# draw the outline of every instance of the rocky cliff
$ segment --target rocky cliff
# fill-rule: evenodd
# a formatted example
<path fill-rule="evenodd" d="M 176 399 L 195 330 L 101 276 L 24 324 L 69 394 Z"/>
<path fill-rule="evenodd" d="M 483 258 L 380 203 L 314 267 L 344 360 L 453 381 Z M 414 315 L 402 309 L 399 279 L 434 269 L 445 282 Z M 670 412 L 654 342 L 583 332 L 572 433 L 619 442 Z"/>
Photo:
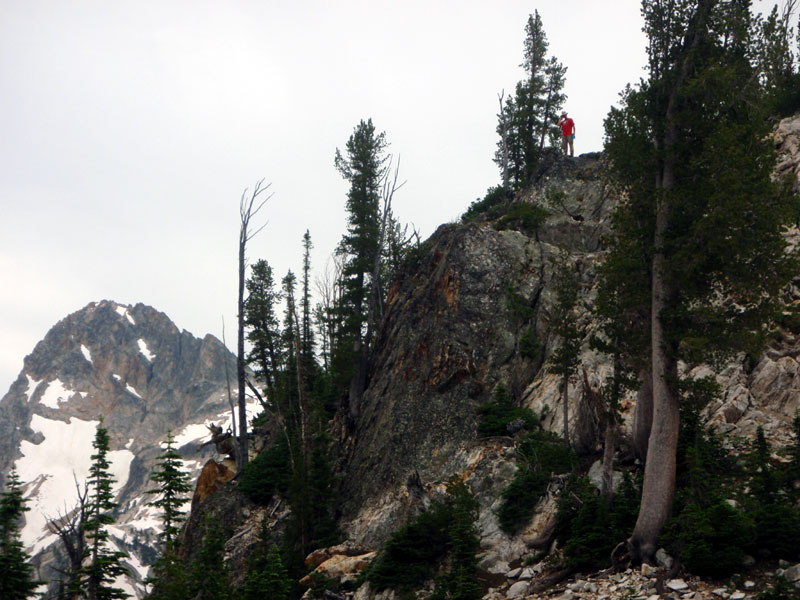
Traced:
<path fill-rule="evenodd" d="M 548 209 L 548 218 L 533 231 L 507 224 L 502 220 L 442 226 L 423 246 L 420 259 L 392 289 L 361 416 L 353 437 L 345 440 L 342 526 L 348 538 L 366 550 L 376 549 L 399 524 L 427 503 L 453 474 L 465 479 L 480 502 L 481 568 L 503 575 L 527 553 L 526 542 L 542 531 L 554 511 L 554 499 L 543 502 L 537 515 L 513 538 L 500 531 L 495 513 L 499 494 L 516 472 L 513 443 L 500 440 L 477 440 L 475 408 L 487 400 L 498 382 L 503 381 L 515 400 L 545 416 L 544 426 L 559 433 L 562 426 L 559 378 L 540 367 L 555 345 L 548 325 L 554 301 L 553 266 L 565 256 L 578 273 L 582 292 L 579 304 L 586 333 L 580 361 L 588 376 L 577 378 L 569 388 L 572 438 L 585 453 L 599 450 L 598 416 L 587 409 L 586 397 L 598 388 L 611 366 L 589 348 L 588 339 L 595 327 L 590 317 L 595 291 L 597 266 L 602 258 L 602 236 L 607 232 L 609 212 L 620 199 L 607 179 L 601 155 L 586 155 L 576 159 L 554 158 L 545 165 L 520 201 Z M 800 406 L 800 388 L 797 384 L 800 331 L 789 325 L 777 329 L 761 357 L 739 357 L 719 371 L 703 365 L 693 368 L 696 376 L 714 374 L 723 391 L 719 399 L 704 410 L 705 425 L 725 435 L 729 446 L 741 446 L 754 438 L 757 427 L 763 427 L 769 440 L 779 447 L 788 444 L 791 420 Z M 800 116 L 780 122 L 774 137 L 780 158 L 776 176 L 789 175 L 797 192 L 800 187 Z M 623 403 L 624 429 L 628 436 L 636 397 L 631 396 Z M 521 353 L 520 343 L 527 331 L 538 341 L 538 353 Z M 787 305 L 800 302 L 800 277 L 784 292 Z M 799 237 L 796 226 L 785 232 L 790 244 L 797 248 Z"/>
<path fill-rule="evenodd" d="M 142 304 L 127 306 L 108 301 L 90 304 L 56 324 L 25 360 L 21 373 L 0 402 L 0 473 L 5 475 L 14 463 L 24 483 L 29 508 L 22 534 L 27 550 L 35 555 L 40 579 L 49 580 L 55 575 L 50 569 L 64 559 L 60 546 L 46 522 L 73 509 L 77 500 L 76 485 L 82 487 L 87 475 L 96 425 L 102 417 L 111 439 L 111 458 L 119 509 L 115 526 L 111 528 L 112 542 L 130 555 L 131 580 L 122 583 L 130 592 L 141 596 L 141 582 L 156 551 L 155 539 L 160 527 L 155 510 L 146 506 L 150 474 L 168 430 L 172 431 L 191 471 L 197 474 L 204 460 L 215 453 L 211 447 L 198 454 L 198 442 L 207 437 L 206 422 L 230 424 L 225 367 L 235 374 L 235 359 L 213 335 L 200 339 L 178 329 L 163 313 Z"/>

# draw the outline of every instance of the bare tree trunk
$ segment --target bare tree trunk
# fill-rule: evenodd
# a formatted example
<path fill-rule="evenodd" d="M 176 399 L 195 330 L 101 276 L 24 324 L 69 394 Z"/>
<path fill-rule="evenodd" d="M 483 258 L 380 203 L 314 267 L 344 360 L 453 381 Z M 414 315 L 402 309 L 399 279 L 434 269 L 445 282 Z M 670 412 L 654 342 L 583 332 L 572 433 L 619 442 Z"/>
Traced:
<path fill-rule="evenodd" d="M 237 439 L 236 419 L 235 404 L 232 396 L 230 378 L 227 357 L 227 355 L 224 364 L 226 379 L 228 400 L 231 413 L 231 425 L 232 435 L 234 439 Z M 224 315 L 222 318 L 222 330 L 223 346 L 227 349 L 225 332 Z"/>
<path fill-rule="evenodd" d="M 240 228 L 238 266 L 238 290 L 237 309 L 238 313 L 237 350 L 238 411 L 239 429 L 238 445 L 236 455 L 237 467 L 240 471 L 248 462 L 249 458 L 247 430 L 246 397 L 246 385 L 244 339 L 245 318 L 244 309 L 245 299 L 244 295 L 246 274 L 246 244 L 265 227 L 266 223 L 252 232 L 249 231 L 250 221 L 271 197 L 267 196 L 254 207 L 258 197 L 268 189 L 271 184 L 263 186 L 263 179 L 257 182 L 248 200 L 246 189 L 243 193 L 240 202 Z"/>

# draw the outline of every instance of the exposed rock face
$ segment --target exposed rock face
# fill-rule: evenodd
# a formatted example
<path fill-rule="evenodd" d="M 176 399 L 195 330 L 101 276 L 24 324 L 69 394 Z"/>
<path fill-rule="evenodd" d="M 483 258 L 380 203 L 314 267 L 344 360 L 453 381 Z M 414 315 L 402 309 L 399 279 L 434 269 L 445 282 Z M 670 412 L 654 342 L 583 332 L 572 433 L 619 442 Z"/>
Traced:
<path fill-rule="evenodd" d="M 375 549 L 408 515 L 424 507 L 430 496 L 441 490 L 445 481 L 455 474 L 466 480 L 480 501 L 481 565 L 495 573 L 525 552 L 525 542 L 547 528 L 553 505 L 543 501 L 539 515 L 513 539 L 500 532 L 494 512 L 498 495 L 515 473 L 513 444 L 504 449 L 491 446 L 494 442 L 475 440 L 475 407 L 488 400 L 499 379 L 505 383 L 514 399 L 545 415 L 544 426 L 560 433 L 562 426 L 560 378 L 540 368 L 557 343 L 548 329 L 553 301 L 553 264 L 565 250 L 582 286 L 579 308 L 586 333 L 580 360 L 588 375 L 569 382 L 569 397 L 572 441 L 585 451 L 599 449 L 598 417 L 582 400 L 602 382 L 611 369 L 606 359 L 588 348 L 588 337 L 596 327 L 589 313 L 595 297 L 596 271 L 602 257 L 602 235 L 608 232 L 609 213 L 619 200 L 605 177 L 603 158 L 589 154 L 573 161 L 555 157 L 541 172 L 523 200 L 548 208 L 551 214 L 537 232 L 499 231 L 487 224 L 443 225 L 423 246 L 419 263 L 392 289 L 360 418 L 345 461 L 343 528 L 349 539 Z M 722 398 L 704 411 L 707 424 L 740 440 L 752 439 L 759 424 L 765 428 L 769 441 L 784 446 L 790 439 L 788 423 L 800 405 L 800 387 L 797 382 L 800 332 L 780 331 L 763 355 L 754 360 L 738 357 L 717 373 L 702 365 L 690 373 L 697 377 L 713 373 L 722 387 Z M 781 122 L 775 141 L 781 154 L 779 171 L 791 173 L 800 183 L 800 121 L 800 117 Z M 524 357 L 520 352 L 520 339 L 530 329 L 540 344 L 540 357 Z M 633 394 L 622 403 L 625 430 L 630 428 L 635 398 Z M 797 282 L 786 294 L 787 302 L 800 301 L 800 286 Z M 791 245 L 799 246 L 800 234 L 794 228 L 786 234 Z"/>
<path fill-rule="evenodd" d="M 443 225 L 424 245 L 419 265 L 392 289 L 376 349 L 375 365 L 366 392 L 345 479 L 345 516 L 351 538 L 367 545 L 380 543 L 389 532 L 425 494 L 418 484 L 442 484 L 451 474 L 465 472 L 475 455 L 476 406 L 488 400 L 499 379 L 504 380 L 512 396 L 519 400 L 539 371 L 543 357 L 554 347 L 548 325 L 554 295 L 551 283 L 555 264 L 565 250 L 585 287 L 591 289 L 597 252 L 612 202 L 599 155 L 586 155 L 575 160 L 555 159 L 525 200 L 545 206 L 551 212 L 545 224 L 532 236 L 514 230 L 498 231 L 487 225 Z M 519 342 L 526 330 L 541 343 L 541 355 L 522 357 Z M 557 380 L 551 377 L 538 395 L 549 399 L 551 409 L 557 405 Z"/>
<path fill-rule="evenodd" d="M 4 477 L 14 463 L 25 483 L 29 506 L 22 538 L 29 551 L 37 555 L 40 579 L 56 579 L 48 563 L 59 560 L 62 550 L 54 535 L 46 530 L 47 521 L 71 510 L 77 501 L 75 484 L 82 486 L 88 470 L 96 426 L 102 416 L 111 440 L 111 459 L 120 508 L 116 523 L 110 530 L 113 543 L 131 554 L 132 580 L 125 584 L 131 593 L 142 593 L 137 583 L 146 575 L 147 565 L 156 555 L 156 535 L 160 529 L 157 510 L 145 505 L 151 498 L 142 492 L 153 486 L 148 479 L 168 430 L 172 430 L 192 472 L 197 473 L 207 457 L 215 454 L 212 446 L 197 456 L 198 443 L 209 434 L 204 424 L 214 421 L 229 424 L 225 369 L 225 362 L 233 373 L 236 360 L 213 335 L 199 340 L 186 331 L 181 332 L 164 314 L 142 304 L 131 307 L 104 300 L 90 305 L 58 322 L 25 360 L 22 372 L 0 402 L 0 475 Z"/>

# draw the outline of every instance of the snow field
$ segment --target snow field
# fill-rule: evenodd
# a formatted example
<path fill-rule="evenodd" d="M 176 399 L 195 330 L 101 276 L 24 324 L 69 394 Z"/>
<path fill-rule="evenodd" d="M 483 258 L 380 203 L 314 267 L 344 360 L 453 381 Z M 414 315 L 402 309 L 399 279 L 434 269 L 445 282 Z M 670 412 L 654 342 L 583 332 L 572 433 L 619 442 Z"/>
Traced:
<path fill-rule="evenodd" d="M 46 530 L 47 521 L 71 510 L 77 501 L 76 480 L 81 488 L 88 475 L 93 450 L 92 446 L 98 421 L 85 421 L 73 417 L 67 422 L 53 420 L 34 414 L 30 426 L 34 431 L 42 434 L 45 439 L 38 445 L 24 440 L 19 447 L 23 456 L 17 460 L 16 466 L 20 479 L 24 482 L 29 511 L 25 515 L 25 525 L 22 530 L 21 537 L 27 551 L 33 555 L 51 543 L 55 537 Z M 135 456 L 128 450 L 109 451 L 110 472 L 115 481 L 112 489 L 117 494 L 127 481 L 131 462 Z"/>

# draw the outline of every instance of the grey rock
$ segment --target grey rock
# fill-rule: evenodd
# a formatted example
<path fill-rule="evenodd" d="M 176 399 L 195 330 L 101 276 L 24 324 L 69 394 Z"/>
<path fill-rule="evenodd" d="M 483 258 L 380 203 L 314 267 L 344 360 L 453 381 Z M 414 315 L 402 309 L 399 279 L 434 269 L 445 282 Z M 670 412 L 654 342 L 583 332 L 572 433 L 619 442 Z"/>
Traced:
<path fill-rule="evenodd" d="M 509 579 L 513 579 L 518 577 L 522 571 L 522 568 L 516 568 L 509 571 L 504 575 Z"/>
<path fill-rule="evenodd" d="M 663 548 L 659 548 L 656 553 L 655 558 L 658 565 L 659 566 L 666 569 L 670 569 L 673 563 L 673 559 Z"/>
<path fill-rule="evenodd" d="M 748 580 L 746 581 L 745 581 L 743 585 L 746 590 L 752 590 L 754 589 L 756 585 L 754 581 Z"/>
<path fill-rule="evenodd" d="M 746 597 L 745 593 L 739 590 L 737 590 L 730 595 L 730 600 L 742 600 Z"/>
<path fill-rule="evenodd" d="M 528 582 L 520 581 L 510 586 L 506 593 L 506 598 L 510 599 L 515 598 L 522 596 L 526 594 L 529 586 Z"/>
<path fill-rule="evenodd" d="M 788 581 L 793 582 L 800 580 L 800 563 L 799 563 L 785 569 L 784 572 L 784 576 Z"/>
<path fill-rule="evenodd" d="M 529 567 L 528 568 L 524 568 L 519 575 L 520 580 L 528 580 L 532 579 L 535 575 L 536 573 L 534 569 Z"/>
<path fill-rule="evenodd" d="M 593 463 L 587 475 L 592 484 L 599 490 L 602 489 L 602 463 L 598 460 Z M 616 492 L 623 479 L 623 474 L 618 471 L 612 471 L 611 478 L 611 484 L 613 492 Z"/>
<path fill-rule="evenodd" d="M 727 599 L 728 597 L 729 599 L 729 594 L 726 588 L 717 588 L 713 590 L 712 589 L 712 594 L 719 597 Z"/>
<path fill-rule="evenodd" d="M 689 586 L 684 580 L 680 579 L 672 579 L 667 582 L 667 586 L 670 590 L 681 592 L 687 590 Z"/>

